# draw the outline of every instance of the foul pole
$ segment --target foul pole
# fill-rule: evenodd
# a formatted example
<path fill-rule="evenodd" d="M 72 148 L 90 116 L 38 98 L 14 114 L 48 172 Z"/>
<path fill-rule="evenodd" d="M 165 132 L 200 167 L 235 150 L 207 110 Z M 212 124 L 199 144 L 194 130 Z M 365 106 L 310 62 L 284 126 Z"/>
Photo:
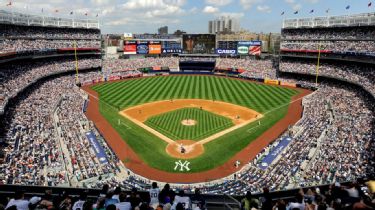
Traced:
<path fill-rule="evenodd" d="M 317 88 L 318 85 L 318 79 L 320 64 L 321 48 L 321 42 L 319 42 L 318 49 L 318 58 L 316 70 L 316 79 L 315 84 Z"/>
<path fill-rule="evenodd" d="M 78 63 L 77 50 L 77 46 L 76 41 L 74 41 L 74 45 L 75 59 L 76 76 L 76 83 L 79 84 L 78 68 Z"/>

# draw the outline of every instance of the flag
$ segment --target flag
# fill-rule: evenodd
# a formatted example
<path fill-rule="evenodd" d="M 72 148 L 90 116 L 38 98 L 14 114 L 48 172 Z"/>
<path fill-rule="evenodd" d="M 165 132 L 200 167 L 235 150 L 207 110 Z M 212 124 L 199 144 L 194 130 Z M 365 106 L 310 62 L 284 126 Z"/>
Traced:
<path fill-rule="evenodd" d="M 311 13 L 309 14 L 314 13 L 314 9 L 313 8 L 310 12 Z"/>
<path fill-rule="evenodd" d="M 12 6 L 12 2 L 10 0 L 9 3 L 5 6 Z"/>
<path fill-rule="evenodd" d="M 73 11 L 72 12 L 71 10 L 70 15 L 73 15 Z"/>
<path fill-rule="evenodd" d="M 285 13 L 284 10 L 281 14 L 282 17 Z"/>
<path fill-rule="evenodd" d="M 326 13 L 329 13 L 330 9 L 328 9 L 327 8 Z"/>
<path fill-rule="evenodd" d="M 298 14 L 298 11 L 295 11 L 294 14 Z"/>
<path fill-rule="evenodd" d="M 346 5 L 346 10 L 350 9 L 350 5 L 348 5 L 347 7 Z"/>
<path fill-rule="evenodd" d="M 369 2 L 368 5 L 368 7 L 371 7 L 372 6 L 372 2 Z"/>

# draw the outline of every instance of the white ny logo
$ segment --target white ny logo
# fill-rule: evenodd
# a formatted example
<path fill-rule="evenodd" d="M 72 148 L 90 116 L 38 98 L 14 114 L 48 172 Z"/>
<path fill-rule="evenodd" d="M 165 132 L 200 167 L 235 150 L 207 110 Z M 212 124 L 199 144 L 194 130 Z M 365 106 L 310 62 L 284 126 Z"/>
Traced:
<path fill-rule="evenodd" d="M 190 171 L 189 164 L 191 163 L 187 161 L 183 162 L 180 160 L 178 161 L 176 161 L 175 164 L 176 164 L 174 168 L 174 170 L 177 170 L 178 167 L 180 167 L 180 170 L 178 171 L 184 171 L 185 168 L 186 171 Z"/>

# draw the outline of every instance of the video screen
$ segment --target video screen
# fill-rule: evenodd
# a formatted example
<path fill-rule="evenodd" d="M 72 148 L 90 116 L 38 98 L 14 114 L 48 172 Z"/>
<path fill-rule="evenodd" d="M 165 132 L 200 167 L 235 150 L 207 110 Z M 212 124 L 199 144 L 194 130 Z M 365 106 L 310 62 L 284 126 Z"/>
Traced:
<path fill-rule="evenodd" d="M 211 54 L 215 52 L 215 46 L 216 36 L 212 34 L 196 34 L 192 35 L 186 34 L 187 35 L 183 35 L 183 47 L 184 53 L 195 54 Z"/>

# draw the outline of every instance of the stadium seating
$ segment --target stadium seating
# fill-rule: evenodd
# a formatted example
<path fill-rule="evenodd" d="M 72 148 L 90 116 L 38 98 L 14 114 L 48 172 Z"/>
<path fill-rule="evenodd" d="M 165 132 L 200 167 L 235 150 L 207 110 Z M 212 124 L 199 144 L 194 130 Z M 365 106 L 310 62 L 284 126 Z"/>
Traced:
<path fill-rule="evenodd" d="M 241 77 L 262 79 L 267 78 L 290 82 L 317 90 L 303 99 L 304 110 L 302 119 L 291 130 L 286 131 L 281 137 L 292 137 L 293 141 L 271 165 L 264 170 L 260 166 L 263 157 L 280 143 L 280 139 L 276 140 L 257 155 L 256 159 L 244 164 L 242 170 L 228 177 L 207 183 L 187 184 L 171 183 L 170 200 L 159 202 L 173 204 L 174 195 L 180 188 L 191 194 L 198 187 L 204 198 L 199 193 L 189 195 L 192 204 L 203 206 L 209 194 L 245 195 L 248 191 L 257 194 L 244 200 L 235 196 L 234 204 L 245 203 L 252 198 L 259 200 L 259 207 L 292 208 L 301 204 L 300 197 L 304 198 L 308 207 L 314 209 L 363 207 L 372 203 L 368 201 L 373 194 L 363 190 L 364 184 L 353 181 L 374 177 L 375 145 L 374 141 L 375 103 L 375 78 L 374 67 L 356 63 L 322 62 L 319 75 L 330 80 L 319 81 L 318 86 L 312 81 L 301 79 L 306 75 L 314 75 L 316 71 L 316 60 L 302 59 L 294 59 L 289 56 L 281 58 L 279 72 L 284 73 L 293 73 L 293 78 L 279 77 L 271 61 L 263 60 L 220 58 L 215 60 L 217 69 L 226 69 L 231 68 L 242 69 Z M 47 56 L 43 59 L 27 60 L 21 64 L 17 62 L 7 62 L 0 65 L 0 106 L 7 106 L 1 119 L 0 140 L 4 157 L 0 164 L 0 184 L 10 185 L 0 189 L 0 204 L 9 207 L 13 204 L 23 203 L 31 208 L 51 208 L 71 209 L 80 194 L 85 205 L 106 208 L 124 192 L 111 191 L 117 186 L 126 191 L 125 202 L 129 202 L 131 206 L 148 206 L 148 193 L 152 180 L 140 176 L 127 169 L 108 145 L 93 123 L 88 120 L 84 114 L 88 95 L 76 86 L 75 67 L 75 59 L 69 56 L 53 57 Z M 0 54 L 12 52 L 67 48 L 73 47 L 73 40 L 77 40 L 78 48 L 100 48 L 100 31 L 91 29 L 53 28 L 7 25 L 3 24 L 0 30 L 3 39 L 0 43 Z M 342 52 L 353 51 L 360 53 L 375 52 L 374 42 L 365 39 L 374 36 L 374 29 L 361 27 L 348 29 L 334 28 L 321 30 L 283 30 L 283 39 L 282 48 L 289 50 L 301 49 L 316 50 L 317 42 L 324 38 L 322 49 Z M 142 76 L 138 68 L 153 67 L 179 68 L 179 57 L 173 57 L 103 60 L 103 66 L 100 57 L 94 55 L 82 56 L 78 60 L 79 78 L 82 84 L 104 81 L 112 77 L 120 78 Z M 102 160 L 91 145 L 93 141 L 102 149 L 108 159 Z M 23 192 L 15 185 L 48 186 L 47 188 L 28 187 L 29 192 Z M 57 188 L 59 187 L 83 187 L 92 189 L 87 199 L 84 189 Z M 52 189 L 59 193 L 41 195 L 46 189 Z M 15 198 L 27 201 L 15 202 L 7 198 Z M 297 193 L 295 188 L 307 187 Z M 97 71 L 99 67 L 104 67 L 102 72 Z M 347 185 L 340 185 L 345 182 L 352 183 Z M 9 189 L 17 193 L 8 193 Z"/>

